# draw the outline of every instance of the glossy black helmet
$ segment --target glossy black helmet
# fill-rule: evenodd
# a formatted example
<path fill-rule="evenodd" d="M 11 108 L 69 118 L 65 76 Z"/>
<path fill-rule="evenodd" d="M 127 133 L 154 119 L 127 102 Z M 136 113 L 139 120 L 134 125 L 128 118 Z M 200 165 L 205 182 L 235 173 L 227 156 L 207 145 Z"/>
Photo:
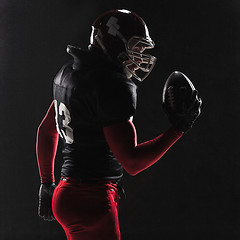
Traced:
<path fill-rule="evenodd" d="M 126 68 L 134 77 L 140 81 L 143 81 L 149 74 L 154 66 L 156 59 L 155 57 L 149 54 L 143 54 L 143 50 L 153 48 L 155 44 L 150 37 L 148 29 L 145 23 L 141 17 L 134 13 L 130 11 L 126 10 L 111 10 L 104 13 L 97 18 L 92 25 L 92 31 L 90 39 L 90 45 L 96 45 L 102 49 L 104 53 L 108 55 L 113 59 L 117 59 L 123 63 Z M 142 70 L 145 74 L 137 74 L 135 70 Z"/>

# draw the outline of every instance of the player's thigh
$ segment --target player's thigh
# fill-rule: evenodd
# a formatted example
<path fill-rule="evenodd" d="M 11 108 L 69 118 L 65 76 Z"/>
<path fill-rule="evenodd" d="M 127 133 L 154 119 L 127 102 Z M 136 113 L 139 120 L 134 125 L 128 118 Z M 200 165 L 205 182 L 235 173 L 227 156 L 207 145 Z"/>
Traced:
<path fill-rule="evenodd" d="M 94 209 L 90 210 L 88 207 L 87 209 L 90 216 L 83 214 L 86 219 L 82 220 L 81 216 L 81 222 L 68 225 L 67 227 L 71 240 L 120 240 L 120 234 L 118 216 L 118 209 L 117 211 L 119 197 L 116 188 L 108 185 L 107 189 L 103 195 L 100 193 L 96 199 L 93 197 L 88 198 L 88 201 L 93 202 L 88 204 Z"/>

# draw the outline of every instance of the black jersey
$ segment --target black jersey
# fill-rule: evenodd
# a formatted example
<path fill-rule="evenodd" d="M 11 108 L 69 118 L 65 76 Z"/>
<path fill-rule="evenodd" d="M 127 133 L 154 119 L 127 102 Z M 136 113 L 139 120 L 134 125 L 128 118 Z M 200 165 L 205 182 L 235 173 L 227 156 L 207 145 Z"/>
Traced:
<path fill-rule="evenodd" d="M 108 125 L 127 120 L 134 114 L 136 107 L 136 86 L 131 80 L 127 78 L 121 66 L 110 60 L 104 56 L 91 51 L 86 51 L 74 49 L 74 61 L 64 65 L 54 79 L 53 90 L 56 119 L 56 124 L 59 134 L 63 141 L 63 155 L 64 163 L 63 163 L 61 175 L 65 177 L 72 177 L 84 179 L 91 178 L 118 179 L 122 177 L 122 168 L 110 149 L 105 139 L 103 132 L 103 127 Z"/>

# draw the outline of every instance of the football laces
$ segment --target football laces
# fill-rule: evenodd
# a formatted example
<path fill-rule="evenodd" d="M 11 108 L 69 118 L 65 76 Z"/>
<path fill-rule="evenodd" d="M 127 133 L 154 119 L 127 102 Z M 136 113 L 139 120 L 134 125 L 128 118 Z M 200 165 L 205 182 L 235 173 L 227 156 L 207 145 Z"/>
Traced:
<path fill-rule="evenodd" d="M 173 88 L 172 86 L 171 86 L 167 88 L 167 97 L 170 108 L 174 109 L 175 107 L 174 93 Z"/>

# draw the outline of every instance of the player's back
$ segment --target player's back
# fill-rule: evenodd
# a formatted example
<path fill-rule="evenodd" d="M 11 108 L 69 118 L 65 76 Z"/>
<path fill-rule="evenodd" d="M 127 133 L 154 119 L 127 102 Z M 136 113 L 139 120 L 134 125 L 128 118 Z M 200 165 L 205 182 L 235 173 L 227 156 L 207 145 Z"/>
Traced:
<path fill-rule="evenodd" d="M 111 105 L 110 95 L 114 95 L 114 90 L 119 91 L 126 86 L 135 89 L 135 85 L 127 80 L 121 68 L 104 57 L 100 55 L 87 51 L 77 50 L 74 56 L 74 61 L 64 65 L 54 79 L 53 89 L 57 129 L 63 141 L 63 156 L 64 162 L 62 170 L 62 176 L 68 176 L 82 178 L 112 178 L 119 178 L 122 174 L 122 170 L 121 166 L 116 159 L 109 148 L 104 136 L 102 128 L 104 123 L 104 119 L 109 117 L 103 116 L 101 105 L 108 108 L 108 112 L 113 112 L 117 106 Z M 128 98 L 123 96 L 124 100 Z M 124 108 L 128 111 L 128 108 Z"/>

